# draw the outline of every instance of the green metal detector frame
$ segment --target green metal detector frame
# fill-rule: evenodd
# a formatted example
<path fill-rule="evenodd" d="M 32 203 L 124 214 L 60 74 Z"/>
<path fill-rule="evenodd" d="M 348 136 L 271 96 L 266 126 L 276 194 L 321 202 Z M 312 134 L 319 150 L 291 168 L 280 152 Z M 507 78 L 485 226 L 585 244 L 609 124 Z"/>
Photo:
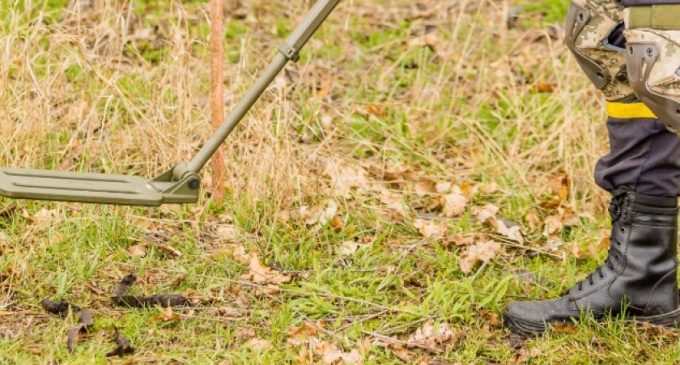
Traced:
<path fill-rule="evenodd" d="M 282 71 L 289 61 L 296 61 L 303 47 L 337 6 L 340 0 L 319 0 L 312 8 L 299 26 L 279 49 L 275 58 L 262 75 L 248 91 L 211 138 L 203 146 L 193 159 L 186 163 L 182 163 L 151 181 L 135 176 L 61 172 L 57 171 L 7 168 L 0 169 L 0 196 L 18 199 L 24 199 L 138 206 L 159 206 L 165 204 L 179 204 L 194 203 L 198 201 L 201 184 L 199 174 L 202 169 L 276 77 Z"/>

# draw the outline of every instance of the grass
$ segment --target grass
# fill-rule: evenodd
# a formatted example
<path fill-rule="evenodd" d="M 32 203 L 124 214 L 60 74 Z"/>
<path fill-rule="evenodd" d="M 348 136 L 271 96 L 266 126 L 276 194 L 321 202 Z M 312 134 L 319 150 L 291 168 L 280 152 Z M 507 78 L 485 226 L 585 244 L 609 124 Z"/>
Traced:
<path fill-rule="evenodd" d="M 567 1 L 526 2 L 517 27 L 506 30 L 504 13 L 513 3 L 494 1 L 423 2 L 419 7 L 406 0 L 344 2 L 311 43 L 298 63 L 277 81 L 225 147 L 228 191 L 224 202 L 214 202 L 206 192 L 197 206 L 145 209 L 18 201 L 15 212 L 0 219 L 0 363 L 189 363 L 254 364 L 319 363 L 319 353 L 290 342 L 294 329 L 307 322 L 324 327 L 314 336 L 347 352 L 358 349 L 365 364 L 434 363 L 677 363 L 680 359 L 677 331 L 637 326 L 615 318 L 600 324 L 588 319 L 518 344 L 497 320 L 509 300 L 556 296 L 596 266 L 604 253 L 597 245 L 607 224 L 604 209 L 607 196 L 592 183 L 593 162 L 607 150 L 601 102 L 564 47 L 548 28 L 564 15 Z M 2 165 L 156 175 L 190 156 L 209 133 L 206 2 L 154 1 L 106 2 L 74 14 L 63 1 L 0 2 L 0 160 Z M 275 2 L 249 0 L 227 10 L 225 70 L 228 106 L 244 91 L 307 6 L 305 1 Z M 109 296 L 118 280 L 130 272 L 139 276 L 138 293 L 178 292 L 202 300 L 199 307 L 179 310 L 169 319 L 163 309 L 134 310 L 112 307 Z M 65 347 L 66 331 L 77 319 L 62 320 L 44 313 L 39 304 L 43 298 L 65 299 L 96 311 L 95 329 L 70 354 Z M 401 360 L 399 351 L 379 344 L 380 335 L 405 340 L 426 322 L 447 323 L 460 340 L 432 351 L 408 350 L 409 360 Z M 459 268 L 465 248 L 450 243 L 462 235 L 501 240 L 503 251 L 467 275 Z M 446 181 L 466 189 L 470 201 L 463 215 L 453 218 L 442 217 L 438 194 L 419 194 L 418 185 Z M 261 285 L 243 278 L 250 268 L 233 253 L 236 247 L 257 255 L 263 264 L 292 278 L 276 292 L 267 293 Z M 487 204 L 497 205 L 501 216 L 520 224 L 526 240 L 521 245 L 502 239 L 475 218 L 474 210 Z M 115 327 L 131 341 L 138 351 L 129 358 L 106 360 Z M 547 238 L 544 220 L 567 208 L 578 213 L 578 221 Z M 447 239 L 422 237 L 415 225 L 417 219 L 431 220 L 448 229 Z M 312 222 L 331 199 L 337 206 L 330 224 Z M 363 171 L 366 180 L 345 193 L 335 179 L 357 178 L 356 171 Z M 558 180 L 568 181 L 557 205 L 550 203 Z M 361 248 L 348 255 L 340 252 L 347 240 L 362 243 Z M 328 173 L 335 163 L 354 173 Z M 131 255 L 133 246 L 145 244 L 145 255 Z M 394 199 L 406 204 L 406 211 L 395 214 Z M 252 339 L 266 340 L 271 346 L 254 347 Z"/>

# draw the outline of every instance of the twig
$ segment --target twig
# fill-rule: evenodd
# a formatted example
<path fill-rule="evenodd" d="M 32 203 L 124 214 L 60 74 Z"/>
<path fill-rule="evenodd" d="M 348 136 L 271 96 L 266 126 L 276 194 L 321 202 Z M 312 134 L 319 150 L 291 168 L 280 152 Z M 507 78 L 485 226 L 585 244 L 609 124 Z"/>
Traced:
<path fill-rule="evenodd" d="M 223 0 L 211 0 L 211 38 L 210 42 L 211 56 L 211 101 L 212 127 L 217 128 L 224 122 L 224 71 L 223 67 L 224 57 L 223 35 L 224 13 L 224 4 Z M 212 159 L 212 197 L 216 200 L 221 201 L 224 197 L 224 181 L 225 177 L 224 156 L 220 148 Z"/>

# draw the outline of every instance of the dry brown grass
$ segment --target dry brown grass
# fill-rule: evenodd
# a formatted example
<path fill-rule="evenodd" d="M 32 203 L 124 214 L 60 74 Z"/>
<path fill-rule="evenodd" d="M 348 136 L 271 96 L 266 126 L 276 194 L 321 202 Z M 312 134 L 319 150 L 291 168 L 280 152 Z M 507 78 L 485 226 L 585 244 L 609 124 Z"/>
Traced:
<path fill-rule="evenodd" d="M 408 2 L 385 4 L 346 2 L 331 21 L 333 30 L 312 41 L 307 61 L 293 67 L 294 80 L 279 80 L 227 145 L 228 186 L 253 196 L 268 193 L 297 200 L 311 189 L 306 182 L 319 175 L 310 160 L 329 154 L 344 155 L 343 142 L 347 136 L 342 126 L 352 114 L 369 103 L 346 90 L 373 90 L 383 104 L 408 116 L 406 127 L 425 138 L 424 144 L 436 151 L 413 151 L 435 161 L 440 173 L 454 173 L 444 160 L 459 157 L 464 150 L 468 161 L 481 160 L 481 166 L 470 166 L 493 176 L 509 170 L 532 191 L 543 185 L 540 179 L 561 169 L 574 179 L 574 190 L 597 196 L 591 177 L 593 162 L 606 148 L 595 95 L 571 61 L 565 62 L 565 48 L 545 30 L 516 31 L 502 28 L 507 1 L 461 2 L 441 2 L 420 25 L 437 26 L 438 73 L 417 72 L 412 86 L 396 91 L 395 74 L 401 59 L 386 59 L 389 50 L 413 40 L 399 39 L 370 49 L 370 53 L 358 48 L 351 36 L 356 21 L 364 27 L 396 27 L 399 21 L 416 13 Z M 61 22 L 46 24 L 38 17 L 29 25 L 22 21 L 28 14 L 10 14 L 10 32 L 2 36 L 2 79 L 0 127 L 5 131 L 2 159 L 8 165 L 157 174 L 176 162 L 188 159 L 209 133 L 207 94 L 209 75 L 206 39 L 188 31 L 207 20 L 205 10 L 197 12 L 174 0 L 155 7 L 158 13 L 150 15 L 161 28 L 150 30 L 133 10 L 133 3 L 99 0 L 94 10 L 67 13 Z M 251 29 L 243 38 L 229 41 L 226 46 L 244 55 L 237 64 L 225 64 L 229 106 L 266 63 L 278 40 L 265 25 L 272 16 L 297 18 L 303 9 L 302 2 L 274 6 L 267 2 L 249 2 L 249 7 L 263 18 L 246 20 Z M 476 107 L 500 101 L 507 103 L 512 117 L 499 116 L 504 130 L 516 129 L 513 140 L 499 143 L 480 126 Z M 317 122 L 327 115 L 334 118 L 321 145 L 301 145 L 291 127 L 302 122 Z M 543 105 L 525 103 L 537 82 L 555 84 L 549 104 L 564 106 L 554 115 Z M 146 61 L 133 50 L 140 40 L 163 47 L 168 56 L 157 64 Z M 316 57 L 328 42 L 344 50 L 341 58 Z M 76 65 L 82 68 L 84 82 L 75 84 L 67 78 L 67 69 Z M 456 146 L 447 145 L 447 136 L 459 134 L 465 128 L 471 136 Z M 300 115 L 305 103 L 319 109 L 310 116 Z M 121 82 L 133 76 L 136 80 L 131 90 L 121 87 Z M 420 31 L 417 20 L 412 27 L 414 32 Z M 529 149 L 525 147 L 527 141 L 535 141 Z"/>

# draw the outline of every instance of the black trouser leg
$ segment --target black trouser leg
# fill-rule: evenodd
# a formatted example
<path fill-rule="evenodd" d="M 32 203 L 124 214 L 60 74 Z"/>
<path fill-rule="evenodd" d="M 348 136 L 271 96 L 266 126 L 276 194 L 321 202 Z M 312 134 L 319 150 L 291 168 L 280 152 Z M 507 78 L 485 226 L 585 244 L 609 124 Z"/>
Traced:
<path fill-rule="evenodd" d="M 598 162 L 595 173 L 595 178 L 598 185 L 610 192 L 622 187 L 627 187 L 639 193 L 654 196 L 675 197 L 680 195 L 680 138 L 665 128 L 664 124 L 654 119 L 618 119 L 610 118 L 607 123 L 610 143 L 610 153 L 602 158 Z"/>

